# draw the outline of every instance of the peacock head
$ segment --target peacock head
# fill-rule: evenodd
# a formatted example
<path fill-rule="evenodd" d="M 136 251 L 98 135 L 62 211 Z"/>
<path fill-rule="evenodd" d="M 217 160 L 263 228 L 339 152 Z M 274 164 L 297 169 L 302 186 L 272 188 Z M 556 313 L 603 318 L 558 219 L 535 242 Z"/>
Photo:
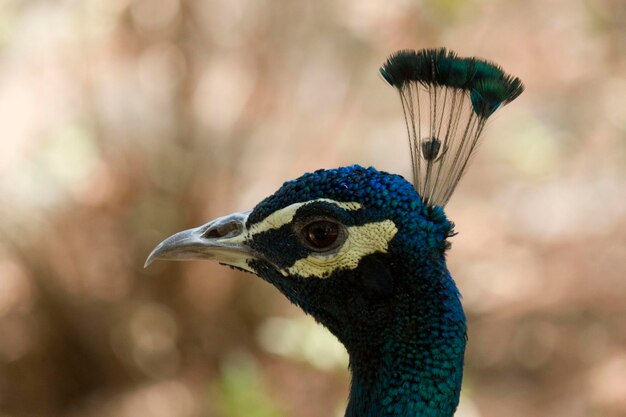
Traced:
<path fill-rule="evenodd" d="M 413 172 L 413 185 L 399 176 L 357 166 L 316 171 L 284 184 L 276 193 L 264 200 L 249 212 L 237 213 L 217 219 L 202 226 L 175 234 L 157 246 L 146 261 L 146 265 L 156 259 L 211 259 L 258 275 L 275 286 L 293 302 L 326 326 L 350 349 L 351 344 L 367 335 L 373 341 L 395 314 L 398 301 L 410 298 L 414 310 L 425 311 L 418 305 L 433 298 L 431 293 L 446 289 L 442 301 L 447 309 L 458 310 L 458 293 L 446 270 L 444 255 L 453 224 L 446 219 L 443 209 L 463 174 L 487 120 L 496 109 L 516 98 L 524 90 L 520 80 L 507 74 L 497 65 L 475 58 L 461 58 L 451 51 L 441 48 L 416 51 L 400 51 L 390 57 L 380 69 L 381 76 L 399 92 L 407 125 Z M 434 314 L 445 315 L 444 309 Z"/>
<path fill-rule="evenodd" d="M 426 206 L 411 183 L 399 176 L 356 165 L 348 167 L 317 171 L 285 183 L 278 191 L 258 204 L 252 211 L 231 214 L 196 228 L 180 232 L 164 240 L 150 255 L 146 265 L 154 260 L 209 259 L 255 274 L 276 287 L 293 302 L 331 330 L 348 347 L 368 339 L 368 344 L 377 344 L 376 337 L 389 323 L 399 299 L 410 293 L 425 299 L 427 290 L 438 285 L 429 272 L 434 268 L 444 268 L 444 254 L 452 227 L 441 208 Z"/>
<path fill-rule="evenodd" d="M 497 65 L 475 58 L 461 58 L 454 53 L 441 48 L 416 51 L 401 51 L 391 56 L 379 70 L 384 79 L 399 92 L 409 139 L 414 184 L 398 176 L 358 166 L 316 171 L 284 184 L 278 191 L 258 204 L 251 212 L 236 213 L 176 234 L 159 244 L 148 258 L 146 265 L 155 259 L 210 259 L 259 275 L 333 332 L 349 351 L 353 380 L 346 416 L 387 415 L 452 416 L 457 406 L 460 392 L 465 344 L 465 318 L 459 299 L 459 293 L 445 266 L 445 253 L 452 228 L 443 211 L 471 159 L 487 120 L 497 109 L 515 99 L 524 90 L 521 81 L 507 74 Z"/>

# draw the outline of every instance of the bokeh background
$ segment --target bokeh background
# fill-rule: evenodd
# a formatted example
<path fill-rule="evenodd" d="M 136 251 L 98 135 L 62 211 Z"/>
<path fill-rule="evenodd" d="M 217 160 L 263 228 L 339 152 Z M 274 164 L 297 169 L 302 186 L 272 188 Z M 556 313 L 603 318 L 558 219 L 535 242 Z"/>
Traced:
<path fill-rule="evenodd" d="M 396 0 L 374 1 L 350 0 L 1 0 L 0 19 L 0 417 L 289 417 L 340 416 L 345 405 L 349 381 L 346 352 L 334 339 L 259 279 L 209 263 L 156 263 L 146 270 L 141 267 L 152 247 L 169 234 L 230 212 L 250 208 L 285 181 L 311 170 L 358 163 L 410 176 L 404 124 L 398 95 L 380 80 L 376 69 L 396 49 L 446 46 L 462 54 L 491 58 L 525 81 L 527 92 L 492 118 L 478 156 L 446 210 L 460 234 L 454 238 L 448 264 L 461 289 L 469 319 L 469 343 L 460 417 L 614 417 L 626 415 L 626 2 L 618 0 Z"/>

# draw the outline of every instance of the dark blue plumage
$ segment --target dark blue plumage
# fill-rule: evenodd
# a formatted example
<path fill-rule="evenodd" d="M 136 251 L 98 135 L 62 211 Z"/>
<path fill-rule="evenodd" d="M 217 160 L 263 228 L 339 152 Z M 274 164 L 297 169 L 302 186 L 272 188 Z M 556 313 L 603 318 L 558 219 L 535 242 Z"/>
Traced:
<path fill-rule="evenodd" d="M 282 276 L 270 265 L 274 262 L 282 262 L 283 254 L 277 251 L 269 260 L 255 261 L 252 265 L 262 278 L 273 284 L 292 301 L 331 330 L 346 347 L 350 355 L 353 380 L 346 416 L 452 416 L 460 393 L 465 339 L 465 318 L 455 285 L 445 265 L 446 238 L 451 234 L 453 225 L 446 218 L 441 208 L 425 206 L 411 184 L 399 176 L 355 166 L 315 172 L 286 183 L 276 193 L 259 204 L 250 214 L 248 227 L 275 211 L 295 203 L 323 198 L 344 202 L 359 202 L 364 208 L 354 211 L 341 211 L 343 224 L 356 225 L 391 219 L 399 230 L 390 243 L 388 253 L 371 255 L 363 259 L 358 267 L 351 271 L 337 271 L 324 280 Z M 271 230 L 261 244 L 290 238 L 290 233 Z"/>
<path fill-rule="evenodd" d="M 498 66 L 472 58 L 461 58 L 443 49 L 419 51 L 403 51 L 392 56 L 381 69 L 384 78 L 400 92 L 410 140 L 413 164 L 414 185 L 399 176 L 356 165 L 342 168 L 317 171 L 288 182 L 249 212 L 237 213 L 217 219 L 202 226 L 175 234 L 158 245 L 145 264 L 155 259 L 211 259 L 257 275 L 280 290 L 288 299 L 329 329 L 344 345 L 349 353 L 352 381 L 346 417 L 388 416 L 451 417 L 456 409 L 460 395 L 466 339 L 466 322 L 458 290 L 446 267 L 445 256 L 454 227 L 442 210 L 463 173 L 487 118 L 499 107 L 514 99 L 523 90 L 519 80 L 505 74 Z"/>

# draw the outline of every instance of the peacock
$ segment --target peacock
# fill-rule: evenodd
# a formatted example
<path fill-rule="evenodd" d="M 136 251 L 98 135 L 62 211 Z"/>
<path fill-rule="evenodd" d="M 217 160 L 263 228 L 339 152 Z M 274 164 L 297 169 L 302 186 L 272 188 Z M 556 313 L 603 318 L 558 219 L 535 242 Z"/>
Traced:
<path fill-rule="evenodd" d="M 518 97 L 525 88 L 519 79 L 504 72 L 499 65 L 477 58 L 464 58 L 444 48 L 416 50 L 403 50 L 392 54 L 380 68 L 381 77 L 399 92 L 409 140 L 413 180 L 412 184 L 401 176 L 356 165 L 312 172 L 285 183 L 273 194 L 262 201 L 252 210 L 224 216 L 198 227 L 177 233 L 161 242 L 147 258 L 146 266 L 155 260 L 209 259 L 257 275 L 274 286 L 292 302 L 334 334 L 347 350 L 350 360 L 351 384 L 345 417 L 408 416 L 451 417 L 457 408 L 461 389 L 466 341 L 466 319 L 460 300 L 460 294 L 446 266 L 446 254 L 455 228 L 443 210 L 465 171 L 488 119 L 497 109 Z"/>

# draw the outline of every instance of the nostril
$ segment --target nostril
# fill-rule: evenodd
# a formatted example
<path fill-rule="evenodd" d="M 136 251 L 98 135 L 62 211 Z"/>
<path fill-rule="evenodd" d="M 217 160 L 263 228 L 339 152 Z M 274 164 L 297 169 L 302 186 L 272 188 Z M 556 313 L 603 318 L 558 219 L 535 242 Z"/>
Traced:
<path fill-rule="evenodd" d="M 209 238 L 218 238 L 223 237 L 219 232 L 217 228 L 215 229 L 209 229 L 206 233 L 205 231 L 204 237 Z"/>
<path fill-rule="evenodd" d="M 223 238 L 229 236 L 233 236 L 239 234 L 242 229 L 242 225 L 238 222 L 232 221 L 221 224 L 217 224 L 213 225 L 202 235 L 206 238 L 213 238 L 211 239 Z"/>

